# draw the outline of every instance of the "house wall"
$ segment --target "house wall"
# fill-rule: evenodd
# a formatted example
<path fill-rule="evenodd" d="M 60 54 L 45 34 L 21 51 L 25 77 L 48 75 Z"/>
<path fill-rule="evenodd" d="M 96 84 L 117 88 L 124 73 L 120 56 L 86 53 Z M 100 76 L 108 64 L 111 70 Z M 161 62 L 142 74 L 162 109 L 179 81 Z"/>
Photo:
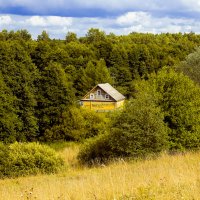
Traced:
<path fill-rule="evenodd" d="M 95 101 L 82 101 L 82 106 L 91 110 L 98 111 L 102 111 L 100 112 L 106 111 L 104 112 L 114 110 L 116 107 L 117 102 L 103 102 L 97 101 L 99 102 Z"/>
<path fill-rule="evenodd" d="M 123 107 L 124 105 L 124 100 L 123 100 L 116 102 L 116 108 Z"/>
<path fill-rule="evenodd" d="M 98 111 L 102 112 L 111 111 L 118 108 L 123 107 L 124 103 L 124 100 L 117 102 L 109 102 L 93 101 L 82 101 L 82 106 L 86 108 L 91 110 Z"/>

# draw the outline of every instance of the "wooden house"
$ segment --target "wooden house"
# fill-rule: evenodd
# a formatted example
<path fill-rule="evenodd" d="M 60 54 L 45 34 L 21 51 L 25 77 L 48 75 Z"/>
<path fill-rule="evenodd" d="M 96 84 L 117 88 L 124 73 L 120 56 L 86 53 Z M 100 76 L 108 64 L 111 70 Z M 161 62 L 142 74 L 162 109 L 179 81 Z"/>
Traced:
<path fill-rule="evenodd" d="M 125 97 L 114 88 L 108 83 L 103 83 L 105 84 L 99 84 L 97 85 L 84 96 L 81 100 L 81 105 L 86 108 L 97 111 L 98 112 L 106 112 L 111 111 L 118 108 L 123 106 L 125 98 Z"/>

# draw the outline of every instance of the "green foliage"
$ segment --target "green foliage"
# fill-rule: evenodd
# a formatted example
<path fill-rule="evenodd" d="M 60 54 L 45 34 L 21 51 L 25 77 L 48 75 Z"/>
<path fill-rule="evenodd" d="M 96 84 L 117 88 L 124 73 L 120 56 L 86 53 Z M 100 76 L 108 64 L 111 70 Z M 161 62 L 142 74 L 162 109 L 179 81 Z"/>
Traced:
<path fill-rule="evenodd" d="M 110 135 L 108 134 L 101 134 L 94 138 L 91 138 L 84 143 L 81 148 L 78 155 L 78 161 L 79 159 L 80 163 L 90 165 L 105 162 L 112 157 L 112 156 L 114 152 L 112 152 L 111 147 L 109 142 L 110 138 Z"/>
<path fill-rule="evenodd" d="M 62 141 L 54 141 L 52 142 L 45 142 L 45 145 L 49 145 L 48 146 L 56 151 L 62 151 L 66 148 L 74 147 L 80 144 L 76 142 Z"/>
<path fill-rule="evenodd" d="M 4 145 L 0 142 L 0 178 L 10 177 L 11 178 L 21 176 L 32 175 L 44 173 L 44 174 L 55 173 L 61 170 L 64 166 L 64 161 L 56 154 L 54 150 L 47 146 L 38 144 L 39 143 L 14 143 L 8 146 Z"/>
<path fill-rule="evenodd" d="M 49 35 L 46 31 L 42 31 L 41 35 L 38 35 L 37 41 L 38 40 L 39 41 L 50 41 Z"/>
<path fill-rule="evenodd" d="M 38 133 L 37 119 L 35 116 L 35 107 L 37 103 L 36 100 L 36 89 L 34 83 L 35 80 L 38 75 L 38 72 L 35 65 L 32 64 L 31 60 L 24 47 L 20 43 L 19 41 L 14 41 L 10 42 L 0 42 L 0 67 L 1 65 L 0 71 L 3 77 L 5 83 L 10 90 L 15 99 L 15 113 L 19 119 L 22 124 L 22 128 L 20 131 L 16 129 L 17 134 L 14 136 L 13 134 L 13 139 L 19 141 L 34 140 Z"/>
<path fill-rule="evenodd" d="M 145 92 L 137 93 L 136 98 L 131 100 L 125 107 L 123 110 L 115 114 L 114 118 L 112 120 L 112 124 L 110 129 L 110 133 L 96 138 L 95 140 L 90 141 L 84 145 L 79 154 L 79 158 L 81 162 L 86 163 L 90 163 L 94 161 L 104 161 L 107 159 L 114 157 L 130 157 L 134 158 L 139 157 L 144 157 L 150 154 L 158 153 L 163 150 L 167 149 L 168 140 L 167 133 L 168 135 L 168 130 L 164 122 L 163 123 L 164 117 L 160 108 L 156 104 L 158 99 L 156 95 L 152 94 L 152 89 L 150 86 Z"/>
<path fill-rule="evenodd" d="M 82 74 L 81 76 L 79 85 L 80 85 L 81 94 L 82 96 L 88 92 L 89 90 L 95 86 L 100 83 L 108 83 L 112 84 L 113 82 L 112 78 L 111 77 L 108 69 L 106 66 L 105 61 L 101 59 L 102 60 L 100 60 L 96 62 L 89 61 L 86 68 L 82 70 Z"/>
<path fill-rule="evenodd" d="M 185 61 L 181 62 L 179 66 L 178 67 L 179 70 L 183 72 L 183 73 L 189 77 L 194 81 L 200 85 L 200 48 L 197 48 L 195 52 L 192 53 L 187 56 Z"/>
<path fill-rule="evenodd" d="M 59 124 L 52 127 L 51 129 L 47 129 L 45 133 L 45 140 L 50 141 L 60 140 L 73 141 L 81 141 L 87 138 L 93 137 L 100 134 L 105 132 L 107 127 L 108 121 L 108 120 L 104 115 L 100 115 L 96 112 L 85 109 L 78 108 L 74 107 L 71 107 L 66 111 L 62 113 L 62 116 Z"/>
<path fill-rule="evenodd" d="M 11 40 L 26 41 L 30 41 L 31 39 L 31 34 L 27 32 L 29 31 L 25 30 L 19 30 L 15 32 L 12 29 L 9 33 L 7 30 L 2 30 L 2 32 L 0 32 L 0 40 L 3 41 Z"/>
<path fill-rule="evenodd" d="M 101 31 L 100 30 L 95 28 L 90 28 L 92 29 L 89 29 L 86 35 L 86 38 L 87 42 L 91 44 L 92 43 L 96 43 L 105 39 L 106 35 L 105 36 L 105 32 Z"/>
<path fill-rule="evenodd" d="M 147 81 L 141 80 L 135 82 L 135 98 L 129 101 L 123 110 L 118 113 L 112 120 L 110 131 L 107 135 L 99 137 L 87 143 L 80 152 L 79 157 L 80 161 L 83 162 L 90 163 L 97 159 L 101 161 L 111 157 L 144 157 L 149 154 L 159 153 L 161 151 L 166 149 L 173 150 L 195 149 L 200 147 L 200 88 L 191 80 L 186 76 L 181 73 L 176 73 L 173 69 L 165 68 L 156 74 L 152 74 Z"/>
<path fill-rule="evenodd" d="M 45 67 L 43 71 L 41 73 L 41 77 L 39 81 L 38 82 L 38 99 L 37 114 L 39 121 L 40 132 L 42 137 L 46 129 L 49 129 L 55 125 L 58 124 L 61 117 L 62 113 L 67 107 L 73 103 L 74 99 L 73 89 L 72 88 L 68 80 L 68 78 L 64 71 L 59 64 L 55 63 L 50 63 L 49 66 Z"/>
<path fill-rule="evenodd" d="M 110 143 L 112 151 L 118 157 L 122 156 L 135 157 L 144 157 L 149 154 L 157 153 L 167 148 L 167 137 L 168 131 L 163 121 L 164 117 L 160 109 L 157 105 L 157 100 L 156 95 L 152 95 L 152 90 L 150 86 L 145 92 L 141 91 L 136 95 L 136 99 L 131 99 L 125 107 L 123 111 L 118 115 L 113 120 L 110 132 Z"/>
<path fill-rule="evenodd" d="M 128 88 L 130 83 L 132 79 L 132 75 L 131 75 L 129 66 L 128 61 L 128 55 L 127 51 L 123 45 L 115 45 L 112 50 L 110 57 L 111 69 L 111 76 L 118 87 L 117 88 L 119 91 L 125 95 L 128 95 Z"/>
<path fill-rule="evenodd" d="M 9 31 L 3 29 L 0 33 L 0 87 L 1 91 L 0 98 L 0 140 L 5 142 L 22 141 L 32 141 L 43 139 L 45 134 L 53 128 L 62 126 L 63 121 L 62 116 L 68 115 L 63 113 L 67 112 L 68 108 L 74 100 L 74 94 L 76 95 L 75 100 L 80 100 L 80 98 L 94 86 L 99 83 L 109 82 L 123 94 L 128 98 L 134 97 L 134 80 L 142 78 L 149 79 L 149 73 L 155 72 L 156 74 L 164 65 L 171 66 L 176 65 L 189 54 L 185 62 L 181 63 L 180 69 L 194 81 L 199 83 L 199 63 L 199 49 L 193 52 L 195 47 L 200 45 L 200 35 L 192 33 L 186 34 L 155 34 L 132 33 L 128 35 L 118 36 L 111 34 L 107 35 L 102 30 L 91 28 L 84 37 L 78 38 L 75 33 L 67 33 L 65 40 L 61 40 L 51 39 L 45 30 L 38 36 L 38 40 L 32 40 L 30 35 L 27 30 Z M 181 126 L 188 130 L 190 126 L 189 118 L 187 125 Z M 165 119 L 168 124 L 172 124 L 166 116 Z M 66 137 L 59 134 L 58 139 Z M 83 135 L 87 134 L 83 130 Z M 56 136 L 51 138 L 56 140 Z"/>
<path fill-rule="evenodd" d="M 72 32 L 68 32 L 66 36 L 65 40 L 68 44 L 70 42 L 74 42 L 78 41 L 77 36 L 76 34 Z"/>
<path fill-rule="evenodd" d="M 148 85 L 152 85 L 156 91 L 160 95 L 159 99 L 158 104 L 161 108 L 161 109 L 164 114 L 164 121 L 170 129 L 169 139 L 170 143 L 170 149 L 179 149 L 181 150 L 193 148 L 198 148 L 200 143 L 200 94 L 200 88 L 191 80 L 187 77 L 180 73 L 176 73 L 173 69 L 165 68 L 156 75 L 152 75 L 146 83 Z"/>
<path fill-rule="evenodd" d="M 12 142 L 15 141 L 17 133 L 17 131 L 21 131 L 22 129 L 22 123 L 20 119 L 18 118 L 17 114 L 17 110 L 15 107 L 17 99 L 15 98 L 10 89 L 10 88 L 7 87 L 0 72 L 0 92 L 1 90 L 0 97 L 0 141 L 8 142 Z"/>

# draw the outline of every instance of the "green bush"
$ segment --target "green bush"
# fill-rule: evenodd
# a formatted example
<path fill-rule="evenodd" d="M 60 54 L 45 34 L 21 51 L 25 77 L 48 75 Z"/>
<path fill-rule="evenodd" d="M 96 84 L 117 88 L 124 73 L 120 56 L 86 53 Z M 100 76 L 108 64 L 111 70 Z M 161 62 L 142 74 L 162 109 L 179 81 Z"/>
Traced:
<path fill-rule="evenodd" d="M 150 89 L 144 93 L 138 93 L 135 99 L 130 100 L 122 111 L 116 112 L 112 120 L 110 131 L 108 134 L 101 135 L 93 140 L 88 141 L 81 149 L 78 157 L 81 162 L 89 164 L 93 163 L 95 161 L 101 162 L 111 158 L 132 157 L 132 158 L 145 157 L 149 155 L 161 152 L 163 150 L 167 149 L 168 141 L 168 129 L 164 122 L 163 123 L 164 117 L 162 113 L 160 108 L 156 106 L 156 102 L 158 98 L 156 94 L 152 95 L 152 88 L 148 88 Z"/>
<path fill-rule="evenodd" d="M 118 116 L 114 120 L 110 132 L 110 138 L 109 142 L 111 147 L 112 152 L 114 152 L 116 157 L 121 157 L 123 156 L 135 158 L 138 157 L 145 157 L 148 155 L 158 153 L 166 149 L 168 144 L 168 130 L 166 126 L 163 121 L 164 117 L 161 112 L 160 108 L 155 105 L 151 98 L 145 97 L 143 100 L 141 96 L 139 99 L 135 99 L 130 101 L 126 106 L 123 112 Z"/>
<path fill-rule="evenodd" d="M 103 135 L 99 135 L 86 141 L 81 148 L 79 153 L 78 155 L 78 159 L 82 164 L 86 164 L 90 165 L 98 163 L 104 162 L 108 159 L 111 158 L 112 154 L 110 145 L 109 140 L 109 134 L 105 134 Z"/>
<path fill-rule="evenodd" d="M 58 156 L 54 150 L 47 146 L 36 143 L 17 143 L 17 142 L 8 146 L 3 144 L 0 144 L 0 176 L 1 178 L 8 177 L 14 177 L 30 175 L 34 175 L 40 173 L 44 174 L 55 173 L 62 169 L 64 166 L 64 162 L 61 157 Z"/>
<path fill-rule="evenodd" d="M 47 129 L 45 133 L 45 140 L 48 141 L 54 141 L 58 140 L 62 141 L 81 141 L 88 138 L 93 137 L 100 134 L 105 132 L 106 130 L 108 120 L 102 113 L 102 115 L 90 110 L 81 108 L 73 107 L 72 107 L 63 113 L 60 121 L 59 125 L 54 126 L 50 129 Z"/>
<path fill-rule="evenodd" d="M 4 177 L 5 173 L 6 175 L 8 170 L 9 171 L 8 167 L 9 163 L 9 152 L 7 146 L 2 143 L 0 143 L 0 178 Z"/>

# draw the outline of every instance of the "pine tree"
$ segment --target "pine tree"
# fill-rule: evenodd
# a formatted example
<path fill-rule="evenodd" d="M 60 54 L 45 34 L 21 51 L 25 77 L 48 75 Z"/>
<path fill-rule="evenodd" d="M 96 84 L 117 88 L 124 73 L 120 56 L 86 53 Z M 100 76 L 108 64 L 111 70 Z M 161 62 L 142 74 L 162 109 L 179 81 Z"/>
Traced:
<path fill-rule="evenodd" d="M 41 136 L 43 136 L 45 130 L 49 129 L 58 123 L 61 117 L 62 113 L 66 110 L 68 106 L 72 104 L 74 100 L 74 95 L 73 90 L 67 76 L 62 68 L 59 64 L 51 62 L 48 66 L 44 68 L 45 69 L 39 73 L 41 73 L 40 78 L 38 81 L 38 96 L 37 103 L 38 101 L 37 108 L 37 116 L 39 120 L 39 127 Z"/>
<path fill-rule="evenodd" d="M 93 62 L 91 61 L 89 61 L 86 68 L 82 70 L 81 76 L 79 84 L 80 95 L 82 95 L 89 91 L 92 88 L 96 85 L 100 83 L 108 83 L 112 84 L 113 82 L 113 81 L 110 75 L 108 68 L 107 68 L 104 60 L 102 58 L 101 60 Z"/>

